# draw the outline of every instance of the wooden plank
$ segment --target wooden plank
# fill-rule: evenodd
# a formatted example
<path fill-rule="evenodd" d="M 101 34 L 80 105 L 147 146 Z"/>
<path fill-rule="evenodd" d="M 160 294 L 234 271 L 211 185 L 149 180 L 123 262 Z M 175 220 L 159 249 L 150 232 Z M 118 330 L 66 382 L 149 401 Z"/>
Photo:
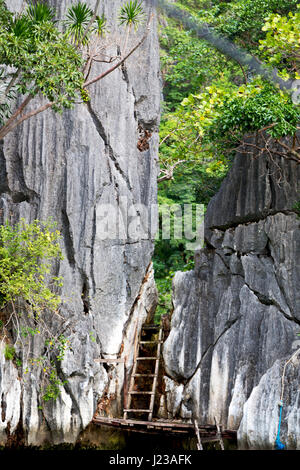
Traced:
<path fill-rule="evenodd" d="M 193 430 L 195 433 L 195 427 L 193 423 L 158 421 L 150 421 L 152 422 L 134 419 L 129 419 L 125 420 L 120 418 L 94 417 L 93 422 L 99 425 L 107 425 L 121 427 L 124 429 L 128 428 L 131 432 L 163 432 L 183 434 L 190 434 Z M 216 427 L 211 425 L 199 425 L 197 422 L 200 436 L 201 442 L 219 442 L 219 437 L 217 436 Z M 236 431 L 226 430 L 221 434 L 231 439 L 236 439 Z M 209 433 L 205 428 L 213 429 Z M 133 412 L 141 412 L 141 410 L 133 410 Z M 142 410 L 142 412 L 148 412 L 148 410 Z M 142 431 L 144 427 L 145 431 Z"/>
<path fill-rule="evenodd" d="M 135 331 L 134 346 L 134 350 L 133 367 L 130 379 L 129 390 L 129 392 L 133 391 L 135 379 L 135 375 L 137 368 L 137 363 L 136 358 L 138 353 L 139 343 L 141 333 L 141 329 L 139 335 L 137 334 L 138 324 L 138 320 L 137 318 Z M 123 417 L 126 421 L 127 417 L 127 413 L 126 409 L 131 409 L 130 408 L 131 404 L 131 395 L 132 394 L 128 393 L 128 399 L 126 399 L 126 408 L 124 407 L 124 412 Z"/>
<path fill-rule="evenodd" d="M 127 371 L 126 364 L 127 356 L 125 356 L 124 360 L 125 358 L 123 373 L 123 408 L 127 408 L 128 407 L 127 403 L 128 397 L 128 388 Z"/>
<path fill-rule="evenodd" d="M 219 442 L 221 449 L 222 450 L 224 450 L 224 443 L 222 437 L 221 429 L 217 421 L 216 417 L 214 417 L 217 430 L 217 436 L 216 436 Z"/>
<path fill-rule="evenodd" d="M 195 432 L 197 440 L 197 450 L 203 450 L 203 448 L 202 444 L 199 430 L 198 423 L 196 419 L 194 419 L 194 424 Z"/>
<path fill-rule="evenodd" d="M 140 344 L 158 344 L 158 341 L 140 341 Z M 163 341 L 160 342 L 163 343 Z"/>
<path fill-rule="evenodd" d="M 158 358 L 154 357 L 139 357 L 135 359 L 138 361 L 141 360 L 155 360 Z"/>
<path fill-rule="evenodd" d="M 153 377 L 156 375 L 154 374 L 134 374 L 135 377 Z"/>
<path fill-rule="evenodd" d="M 123 363 L 126 361 L 122 358 L 123 359 L 104 359 L 100 358 L 98 359 L 94 359 L 94 362 L 99 363 Z"/>
<path fill-rule="evenodd" d="M 162 335 L 162 327 L 161 325 L 159 332 L 156 361 L 155 366 L 155 367 L 153 383 L 152 391 L 153 393 L 151 397 L 150 404 L 150 410 L 151 410 L 148 417 L 148 421 L 152 421 L 154 405 L 155 400 L 155 396 L 157 385 L 159 368 L 160 356 L 161 347 Z"/>
<path fill-rule="evenodd" d="M 141 413 L 139 412 L 147 413 L 151 410 L 146 409 L 148 410 L 144 409 L 125 409 L 124 411 L 128 413 L 129 412 L 134 412 Z"/>
<path fill-rule="evenodd" d="M 157 329 L 157 330 L 161 327 L 158 325 L 143 325 L 142 329 Z"/>
<path fill-rule="evenodd" d="M 161 420 L 163 421 L 151 421 L 151 426 L 154 426 L 158 428 L 164 427 L 175 428 L 179 428 L 183 429 L 192 430 L 194 429 L 194 425 L 191 423 L 181 422 L 165 421 Z M 121 418 L 114 418 L 115 421 L 131 423 L 135 424 L 136 425 L 142 425 L 149 426 L 149 422 L 147 421 L 129 419 L 125 420 Z M 207 425 L 208 426 L 204 426 L 200 425 L 198 429 L 204 429 L 204 431 L 200 431 L 207 434 L 206 428 L 215 430 L 215 426 Z M 97 421 L 105 421 L 109 420 L 109 418 L 103 417 L 97 417 L 93 419 Z M 212 433 L 215 435 L 215 432 Z"/>

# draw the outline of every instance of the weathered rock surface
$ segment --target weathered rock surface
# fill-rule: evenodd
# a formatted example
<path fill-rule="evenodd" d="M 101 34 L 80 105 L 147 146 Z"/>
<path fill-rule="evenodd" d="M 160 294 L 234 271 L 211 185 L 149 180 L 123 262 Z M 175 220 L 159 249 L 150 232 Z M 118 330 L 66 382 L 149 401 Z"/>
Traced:
<path fill-rule="evenodd" d="M 164 346 L 163 352 L 167 375 L 167 390 L 168 416 L 196 417 L 204 423 L 214 423 L 214 417 L 226 428 L 239 430 L 238 434 L 240 447 L 265 448 L 274 446 L 278 423 L 278 404 L 281 393 L 281 377 L 283 365 L 300 345 L 298 336 L 300 321 L 300 266 L 299 262 L 300 244 L 300 219 L 291 209 L 299 197 L 299 165 L 285 161 L 280 162 L 282 183 L 278 184 L 278 172 L 264 156 L 253 160 L 247 155 L 239 154 L 221 188 L 209 205 L 206 216 L 206 237 L 207 247 L 196 253 L 194 271 L 176 273 L 173 285 L 173 298 L 174 308 L 170 334 Z M 296 362 L 287 366 L 285 382 L 283 418 L 281 439 L 291 448 L 299 448 L 300 428 L 299 397 L 299 366 Z"/>
<path fill-rule="evenodd" d="M 130 347 L 137 317 L 140 324 L 151 312 L 156 302 L 156 293 L 151 264 L 153 244 L 149 236 L 143 240 L 127 239 L 102 239 L 103 223 L 100 210 L 103 203 L 122 208 L 124 228 L 128 227 L 131 219 L 126 220 L 126 208 L 136 204 L 152 205 L 156 202 L 158 130 L 160 108 L 159 55 L 155 21 L 154 17 L 149 35 L 143 44 L 124 65 L 98 83 L 90 87 L 91 101 L 86 105 L 79 105 L 60 116 L 50 111 L 28 121 L 13 134 L 8 136 L 0 150 L 0 207 L 1 221 L 8 219 L 13 222 L 23 217 L 28 221 L 53 217 L 62 233 L 64 259 L 57 267 L 57 274 L 64 278 L 62 315 L 65 319 L 66 335 L 71 342 L 71 347 L 68 351 L 59 371 L 60 377 L 67 382 L 57 402 L 41 403 L 40 372 L 24 375 L 25 363 L 22 371 L 1 357 L 0 394 L 0 419 L 2 412 L 0 444 L 6 444 L 8 427 L 12 433 L 21 418 L 25 435 L 25 445 L 40 445 L 46 443 L 75 442 L 79 433 L 91 421 L 100 397 L 118 396 L 114 406 L 120 406 L 120 394 L 124 373 L 123 368 L 113 366 L 105 367 L 94 362 L 95 358 L 115 357 L 122 352 L 128 356 L 128 366 L 132 352 Z M 118 41 L 121 32 L 116 26 L 121 0 L 104 0 L 100 5 L 108 20 L 109 37 Z M 141 152 L 137 147 L 141 127 L 152 132 L 148 149 Z M 56 7 L 61 18 L 72 0 L 49 0 L 49 4 Z M 42 353 L 42 343 L 35 338 L 32 348 L 36 357 Z M 96 64 L 95 75 L 108 68 L 110 64 Z M 23 2 L 15 0 L 9 3 L 9 8 L 18 10 Z M 130 41 L 134 45 L 144 32 L 143 27 Z M 111 51 L 116 56 L 117 50 L 115 45 Z M 96 2 L 89 0 L 89 4 L 93 7 Z"/>

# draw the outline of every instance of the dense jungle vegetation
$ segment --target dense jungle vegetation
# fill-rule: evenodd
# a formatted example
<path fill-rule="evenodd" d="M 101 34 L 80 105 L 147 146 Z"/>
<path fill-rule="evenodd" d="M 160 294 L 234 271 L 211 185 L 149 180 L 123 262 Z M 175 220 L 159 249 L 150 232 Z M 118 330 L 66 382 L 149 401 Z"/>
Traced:
<path fill-rule="evenodd" d="M 278 75 L 285 80 L 293 80 L 296 86 L 293 96 L 272 83 L 248 70 L 239 63 L 223 55 L 207 42 L 197 37 L 195 33 L 184 29 L 179 22 L 160 13 L 159 19 L 163 92 L 163 111 L 161 127 L 160 159 L 161 165 L 158 199 L 160 204 L 202 204 L 206 207 L 211 197 L 216 193 L 229 169 L 236 149 L 245 143 L 244 136 L 258 132 L 266 136 L 266 147 L 256 150 L 262 152 L 268 149 L 271 158 L 291 158 L 300 162 L 299 143 L 295 135 L 299 121 L 298 91 L 299 87 L 295 81 L 299 79 L 300 43 L 300 10 L 297 0 L 237 0 L 233 1 L 205 0 L 181 0 L 174 3 L 198 23 L 212 26 L 217 33 L 233 42 L 254 56 L 268 67 L 277 69 Z M 185 249 L 185 240 L 160 240 L 156 244 L 154 259 L 155 274 L 160 296 L 157 317 L 171 309 L 171 286 L 175 270 L 185 271 L 193 268 L 194 253 Z M 294 136 L 292 147 L 286 148 L 283 136 Z M 272 142 L 277 142 L 282 150 L 276 155 L 272 155 Z"/>

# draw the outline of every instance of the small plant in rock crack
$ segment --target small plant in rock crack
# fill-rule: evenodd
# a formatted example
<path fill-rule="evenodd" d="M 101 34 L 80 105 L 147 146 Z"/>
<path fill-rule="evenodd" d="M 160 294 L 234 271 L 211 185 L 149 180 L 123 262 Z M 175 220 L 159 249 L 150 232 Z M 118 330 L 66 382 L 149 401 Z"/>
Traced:
<path fill-rule="evenodd" d="M 89 337 L 90 335 L 90 340 L 94 343 L 96 343 L 96 338 L 93 332 L 90 332 Z"/>
<path fill-rule="evenodd" d="M 6 360 L 13 360 L 15 356 L 15 349 L 12 345 L 6 344 L 5 347 L 4 352 L 4 356 Z"/>
<path fill-rule="evenodd" d="M 300 217 L 300 201 L 297 202 L 297 204 L 296 202 L 292 208 L 296 213 L 299 219 Z"/>
<path fill-rule="evenodd" d="M 62 386 L 67 382 L 65 381 L 61 381 L 57 375 L 57 371 L 54 368 L 50 371 L 48 380 L 49 382 L 45 389 L 42 397 L 45 402 L 47 402 L 51 400 L 56 400 L 60 394 L 60 390 Z"/>

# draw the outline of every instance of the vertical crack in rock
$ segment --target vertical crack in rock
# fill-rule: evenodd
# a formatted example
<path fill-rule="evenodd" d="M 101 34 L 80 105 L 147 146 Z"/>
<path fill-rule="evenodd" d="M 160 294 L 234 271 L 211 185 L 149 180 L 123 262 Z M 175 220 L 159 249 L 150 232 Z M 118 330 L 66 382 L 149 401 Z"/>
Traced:
<path fill-rule="evenodd" d="M 62 230 L 64 238 L 66 251 L 67 256 L 69 264 L 74 267 L 76 263 L 75 258 L 75 251 L 72 232 L 71 229 L 69 218 L 67 214 L 66 209 L 62 209 Z"/>
<path fill-rule="evenodd" d="M 125 182 L 127 186 L 129 191 L 132 192 L 132 188 L 133 189 L 131 185 L 128 177 L 122 169 L 119 164 L 114 154 L 114 152 L 109 142 L 109 139 L 101 122 L 97 116 L 91 105 L 91 101 L 87 103 L 87 108 L 91 116 L 93 122 L 97 131 L 97 132 L 103 141 L 105 145 L 107 152 L 107 154 L 110 159 L 113 163 L 116 169 L 121 176 Z"/>
<path fill-rule="evenodd" d="M 67 379 L 68 379 L 64 373 L 61 366 L 57 360 L 55 365 L 57 372 L 57 373 L 62 383 L 66 393 L 71 398 L 72 402 L 72 410 L 73 410 L 72 414 L 74 414 L 74 412 L 79 416 L 81 424 L 81 429 L 83 429 L 83 424 L 80 407 L 79 406 L 76 398 L 69 384 Z M 84 374 L 81 376 L 85 378 L 85 375 Z M 76 376 L 78 376 L 78 373 L 76 373 Z M 71 376 L 69 377 L 72 377 L 72 373 Z"/>
<path fill-rule="evenodd" d="M 286 317 L 300 324 L 300 321 L 298 321 L 294 314 L 294 310 L 293 306 L 290 302 L 289 298 L 286 296 L 285 291 L 282 285 L 281 286 L 281 281 L 278 277 L 276 269 L 276 264 L 275 260 L 272 255 L 271 242 L 269 238 L 268 241 L 267 245 L 268 251 L 268 255 L 271 260 L 272 260 L 274 268 L 274 275 L 277 282 L 278 287 L 282 296 L 292 315 L 292 318 Z"/>
<path fill-rule="evenodd" d="M 87 280 L 86 278 L 83 283 L 82 292 L 82 296 L 83 310 L 86 315 L 88 315 L 90 310 L 89 291 Z"/>
<path fill-rule="evenodd" d="M 127 92 L 130 91 L 130 83 L 128 74 L 127 70 L 126 65 L 124 62 L 121 66 L 122 76 L 123 80 L 126 82 L 127 86 Z"/>
<path fill-rule="evenodd" d="M 2 422 L 5 422 L 6 416 L 6 401 L 4 395 L 4 393 L 2 393 L 1 400 L 1 418 Z"/>
<path fill-rule="evenodd" d="M 0 143 L 0 194 L 7 193 L 11 192 L 10 191 L 9 189 L 8 178 L 6 161 L 3 149 L 3 140 L 1 140 Z"/>
<path fill-rule="evenodd" d="M 92 225 L 92 231 L 91 250 L 91 254 L 90 269 L 92 285 L 93 294 L 95 294 L 96 290 L 96 285 L 94 268 L 95 258 L 94 254 L 96 238 L 96 232 L 97 228 L 96 221 L 96 204 L 94 207 Z"/>

